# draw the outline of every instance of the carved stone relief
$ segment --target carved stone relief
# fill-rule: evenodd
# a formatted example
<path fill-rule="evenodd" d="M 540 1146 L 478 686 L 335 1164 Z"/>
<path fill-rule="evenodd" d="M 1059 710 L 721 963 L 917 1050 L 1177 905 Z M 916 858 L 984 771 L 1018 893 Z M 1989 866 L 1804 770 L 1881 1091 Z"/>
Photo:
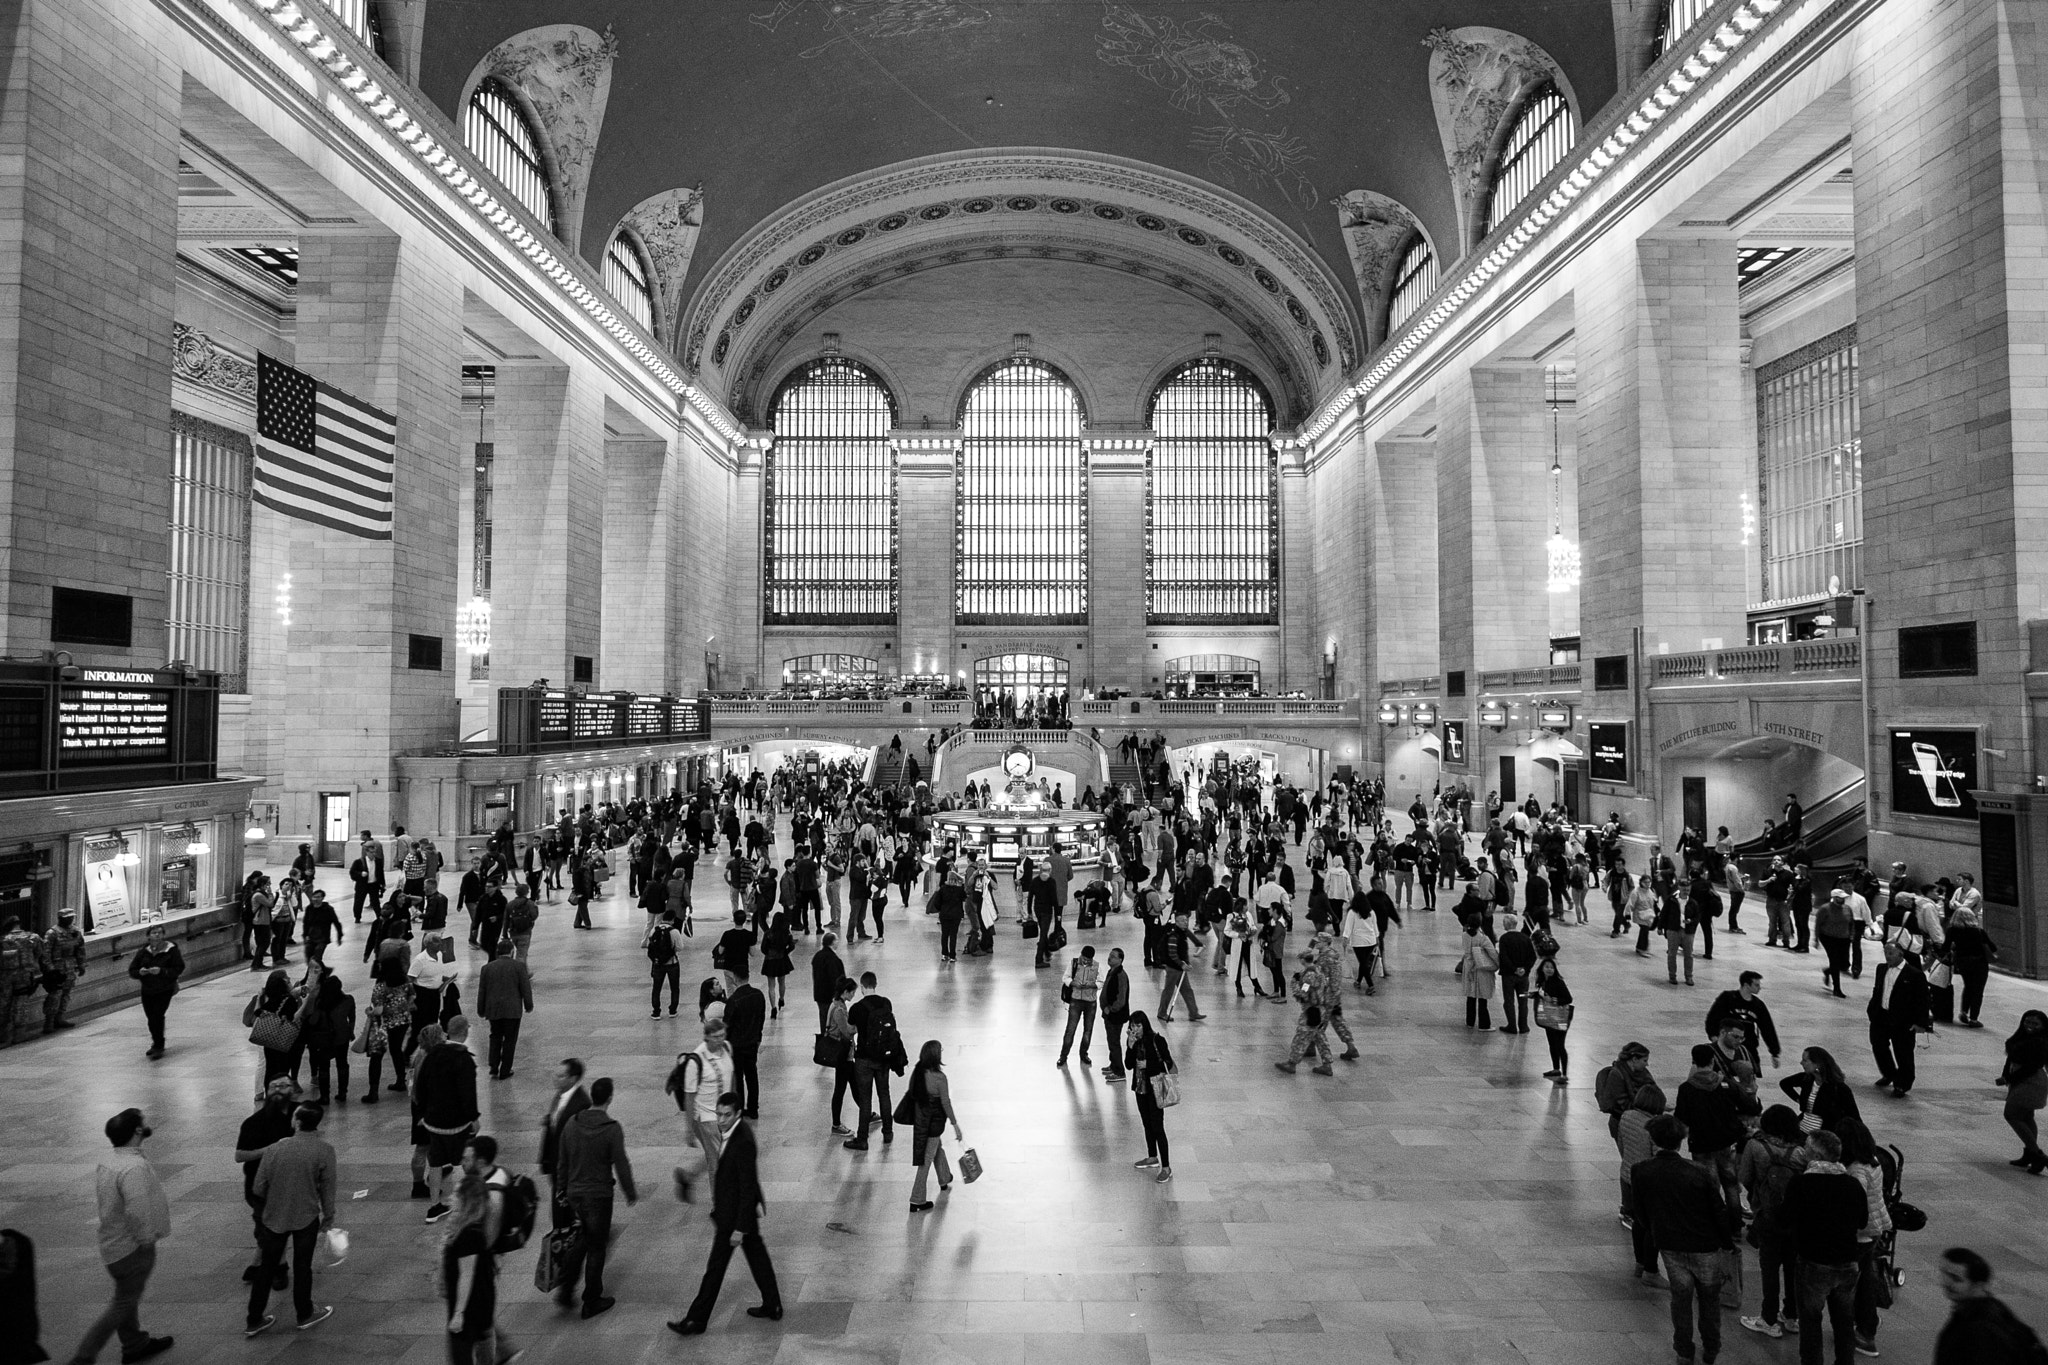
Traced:
<path fill-rule="evenodd" d="M 500 44 L 484 59 L 470 87 L 485 77 L 494 77 L 523 94 L 538 116 L 553 155 L 558 235 L 571 250 L 577 250 L 589 177 L 609 97 L 612 70 L 619 43 L 609 29 L 602 35 L 580 25 L 558 24 L 528 30 Z"/>
<path fill-rule="evenodd" d="M 1384 340 L 1386 304 L 1404 248 L 1416 232 L 1428 237 L 1417 216 L 1396 200 L 1371 191 L 1354 190 L 1332 201 L 1352 264 L 1366 326 L 1368 352 Z"/>
<path fill-rule="evenodd" d="M 253 408 L 257 395 L 257 370 L 253 362 L 218 346 L 205 332 L 174 321 L 173 364 L 174 377 L 222 394 L 237 402 Z"/>
<path fill-rule="evenodd" d="M 1556 62 L 1536 44 L 1517 35 L 1489 27 L 1473 26 L 1450 30 L 1434 29 L 1423 43 L 1433 51 L 1428 65 L 1432 99 L 1459 215 L 1461 231 L 1460 253 L 1482 235 L 1486 184 L 1492 152 L 1519 95 L 1531 85 L 1547 78 L 1577 107 L 1566 78 Z"/>
<path fill-rule="evenodd" d="M 685 281 L 688 275 L 702 221 L 702 186 L 667 190 L 640 202 L 626 216 L 622 224 L 638 236 L 655 276 L 654 285 L 659 307 L 658 327 L 669 336 L 671 349 L 679 349 L 677 336 Z"/>

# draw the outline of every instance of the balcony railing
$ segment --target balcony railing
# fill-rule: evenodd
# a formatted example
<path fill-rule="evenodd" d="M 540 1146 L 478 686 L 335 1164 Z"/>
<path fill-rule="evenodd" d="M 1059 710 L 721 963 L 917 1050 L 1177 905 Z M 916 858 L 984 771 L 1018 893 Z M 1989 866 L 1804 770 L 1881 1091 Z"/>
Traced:
<path fill-rule="evenodd" d="M 1650 659 L 1653 684 L 1699 683 L 1771 678 L 1855 675 L 1861 667 L 1861 640 L 1850 637 L 1679 654 L 1654 656 Z"/>
<path fill-rule="evenodd" d="M 1091 725 L 1116 725 L 1158 720 L 1227 717 L 1262 717 L 1335 720 L 1354 719 L 1360 714 L 1357 700 L 1319 700 L 1270 698 L 1124 698 L 1080 700 L 1073 703 L 1074 717 Z M 875 700 L 716 698 L 709 701 L 713 722 L 767 719 L 843 720 L 854 723 L 899 721 L 914 724 L 930 721 L 945 725 L 968 725 L 973 721 L 972 702 L 956 699 L 899 698 Z"/>
<path fill-rule="evenodd" d="M 1432 674 L 1419 677 L 1380 680 L 1381 695 L 1416 694 L 1435 695 L 1441 690 L 1441 675 Z"/>
<path fill-rule="evenodd" d="M 1481 692 L 1578 689 L 1581 685 L 1581 664 L 1567 663 L 1479 673 Z"/>

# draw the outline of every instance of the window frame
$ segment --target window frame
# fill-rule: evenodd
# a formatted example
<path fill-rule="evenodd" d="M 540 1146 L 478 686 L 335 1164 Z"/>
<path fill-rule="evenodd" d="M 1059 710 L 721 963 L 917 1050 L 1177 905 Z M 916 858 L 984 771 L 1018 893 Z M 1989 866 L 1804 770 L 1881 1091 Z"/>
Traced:
<path fill-rule="evenodd" d="M 1089 452 L 1085 441 L 1089 417 L 1080 387 L 1061 368 L 1033 356 L 1011 355 L 982 369 L 964 390 L 957 414 L 962 437 L 956 453 L 955 518 L 955 625 L 1086 625 L 1089 612 Z M 1021 391 L 1025 386 L 1005 382 L 1006 371 L 1029 370 L 1063 390 L 1070 408 L 1071 429 L 1056 429 L 1070 414 L 1047 409 L 1021 414 L 1050 424 L 1022 434 L 977 434 L 973 429 L 977 396 L 999 383 Z M 1000 525 L 992 513 L 1046 508 L 1045 526 L 1022 529 Z M 996 468 L 1004 449 L 1037 462 L 1036 467 Z M 1059 467 L 1057 452 L 1044 448 L 1070 446 L 1071 468 Z M 1037 610 L 1021 604 L 1025 596 L 1038 594 Z M 978 480 L 1008 479 L 978 488 Z"/>
<path fill-rule="evenodd" d="M 648 257 L 637 238 L 629 229 L 622 227 L 614 232 L 608 242 L 601 267 L 601 276 L 608 293 L 625 309 L 629 317 L 652 335 L 659 335 L 661 319 L 654 288 L 655 275 Z M 632 296 L 628 297 L 613 285 L 615 270 L 631 288 Z"/>
<path fill-rule="evenodd" d="M 557 232 L 556 192 L 549 153 L 539 128 L 511 86 L 496 77 L 486 77 L 474 88 L 465 106 L 462 130 L 465 147 L 508 194 L 551 233 Z M 531 192 L 506 177 L 505 157 L 522 163 L 532 180 Z M 492 147 L 481 146 L 475 131 L 485 125 L 498 136 Z M 484 102 L 488 99 L 504 106 L 504 118 Z"/>
<path fill-rule="evenodd" d="M 253 445 L 246 434 L 174 410 L 170 510 L 167 518 L 166 623 L 168 656 L 221 675 L 223 692 L 246 692 L 249 667 L 249 602 L 251 575 Z"/>
<path fill-rule="evenodd" d="M 1418 232 L 1400 257 L 1387 303 L 1387 330 L 1389 335 L 1403 326 L 1415 315 L 1440 282 L 1441 266 L 1427 237 Z M 1426 274 L 1426 279 L 1414 290 L 1406 311 L 1401 311 L 1405 293 L 1412 282 Z"/>
<path fill-rule="evenodd" d="M 895 625 L 900 607 L 900 534 L 899 460 L 890 432 L 898 425 L 900 411 L 893 391 L 878 373 L 858 360 L 836 354 L 817 357 L 793 369 L 777 388 L 767 410 L 769 430 L 776 434 L 762 457 L 762 621 L 768 625 Z M 880 398 L 881 410 L 858 414 L 867 422 L 882 417 L 879 432 L 781 431 L 784 402 L 835 369 L 859 378 Z M 885 503 L 879 546 L 872 539 L 876 526 L 806 519 L 799 510 L 849 502 Z M 842 571 L 812 575 L 781 572 L 791 561 L 848 560 L 885 564 L 882 574 L 849 579 Z M 799 442 L 834 447 L 845 454 L 857 447 L 875 447 L 863 456 L 831 465 L 821 452 L 802 451 Z M 778 533 L 785 530 L 810 541 L 778 551 Z M 850 474 L 881 475 L 880 491 L 867 483 L 856 488 Z M 805 468 L 796 455 L 819 454 L 818 468 Z M 841 480 L 835 489 L 824 484 L 836 471 Z M 808 605 L 797 605 L 798 594 L 810 594 Z M 841 531 L 837 542 L 816 538 Z M 777 609 L 781 593 L 792 605 Z M 784 491 L 785 477 L 800 486 Z"/>
<path fill-rule="evenodd" d="M 1532 194 L 1555 169 L 1566 160 L 1581 131 L 1575 109 L 1555 80 L 1546 80 L 1534 86 L 1520 102 L 1512 119 L 1508 122 L 1488 185 L 1485 221 L 1481 239 L 1506 225 L 1507 217 Z M 1520 168 L 1543 157 L 1548 133 L 1561 121 L 1565 131 L 1561 141 L 1556 142 L 1555 155 L 1538 169 L 1528 172 L 1526 180 L 1514 198 L 1503 200 L 1503 191 L 1511 177 L 1522 178 Z"/>
<path fill-rule="evenodd" d="M 1155 386 L 1146 406 L 1146 421 L 1155 434 L 1146 452 L 1145 527 L 1145 604 L 1147 625 L 1277 625 L 1280 576 L 1278 458 L 1270 440 L 1278 417 L 1270 393 L 1250 368 L 1219 356 L 1203 356 L 1176 366 Z M 1259 436 L 1220 431 L 1168 436 L 1159 432 L 1160 405 L 1170 391 L 1206 369 L 1222 379 L 1211 387 L 1257 399 L 1265 429 Z M 1263 503 L 1262 526 L 1253 529 L 1246 515 L 1254 503 Z M 1162 577 L 1162 565 L 1186 565 L 1189 570 Z M 1210 409 L 1227 422 L 1245 415 L 1218 408 Z M 1207 481 L 1197 484 L 1203 464 L 1214 465 Z M 1257 456 L 1237 462 L 1247 449 L 1256 444 Z M 1256 494 L 1248 491 L 1255 479 L 1262 486 Z M 1196 565 L 1207 565 L 1208 573 L 1193 572 Z"/>

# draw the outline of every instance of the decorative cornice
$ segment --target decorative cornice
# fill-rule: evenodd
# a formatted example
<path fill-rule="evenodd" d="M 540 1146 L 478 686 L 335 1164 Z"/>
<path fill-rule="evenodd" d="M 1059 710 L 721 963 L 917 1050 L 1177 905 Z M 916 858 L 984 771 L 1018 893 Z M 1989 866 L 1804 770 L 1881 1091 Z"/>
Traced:
<path fill-rule="evenodd" d="M 174 321 L 172 364 L 174 377 L 221 394 L 241 405 L 254 409 L 257 394 L 256 363 L 222 348 L 206 333 Z"/>

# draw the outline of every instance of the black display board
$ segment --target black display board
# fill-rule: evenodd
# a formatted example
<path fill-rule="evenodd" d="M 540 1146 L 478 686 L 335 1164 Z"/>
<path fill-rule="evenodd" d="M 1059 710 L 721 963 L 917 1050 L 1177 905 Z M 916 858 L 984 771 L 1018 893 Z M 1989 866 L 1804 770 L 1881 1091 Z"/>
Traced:
<path fill-rule="evenodd" d="M 1445 720 L 1441 723 L 1442 745 L 1442 760 L 1445 764 L 1463 766 L 1466 762 L 1466 722 L 1459 720 Z"/>
<path fill-rule="evenodd" d="M 1589 723 L 1587 727 L 1589 756 L 1588 773 L 1591 780 L 1622 784 L 1630 782 L 1629 726 L 1626 722 L 1614 723 Z"/>
<path fill-rule="evenodd" d="M 2000 811 L 1983 811 L 1979 816 L 1982 893 L 1989 903 L 2016 907 L 2021 904 L 2017 821 L 2013 814 Z"/>
<path fill-rule="evenodd" d="M 216 775 L 219 676 L 168 670 L 87 668 L 46 664 L 0 664 L 0 795 L 21 795 L 212 780 Z"/>
<path fill-rule="evenodd" d="M 1892 809 L 1898 813 L 1953 820 L 1977 820 L 1977 807 L 1971 790 L 1979 785 L 1977 748 L 1978 732 L 1973 729 L 1925 729 L 1917 727 L 1890 731 Z"/>
<path fill-rule="evenodd" d="M 497 750 L 508 753 L 605 748 L 628 743 L 644 744 L 701 741 L 709 738 L 709 703 L 700 700 L 622 693 L 580 694 L 565 690 L 530 688 L 500 688 Z"/>

